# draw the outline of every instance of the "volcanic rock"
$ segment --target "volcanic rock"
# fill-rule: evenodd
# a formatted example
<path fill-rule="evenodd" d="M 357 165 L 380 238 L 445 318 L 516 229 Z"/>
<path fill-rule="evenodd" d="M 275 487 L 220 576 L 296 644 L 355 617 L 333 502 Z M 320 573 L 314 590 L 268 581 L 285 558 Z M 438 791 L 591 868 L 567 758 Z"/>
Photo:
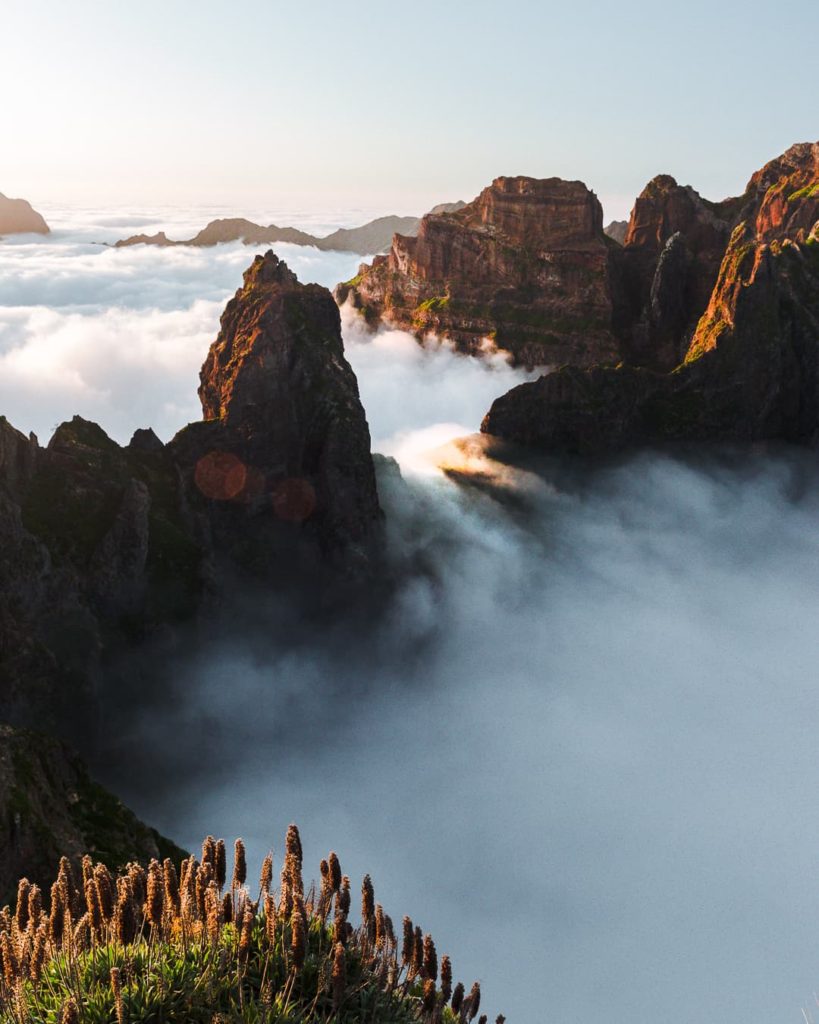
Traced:
<path fill-rule="evenodd" d="M 370 436 L 355 376 L 344 355 L 339 312 L 329 292 L 318 285 L 301 285 L 291 271 L 271 252 L 256 258 L 244 277 L 244 285 L 229 303 L 222 317 L 221 330 L 201 370 L 199 391 L 205 422 L 189 426 L 174 439 L 170 449 L 202 493 L 243 518 L 242 537 L 245 543 L 248 529 L 258 530 L 256 560 L 292 547 L 294 533 L 317 540 L 326 557 L 365 560 L 379 536 L 381 517 L 370 450 Z M 232 515 L 222 534 L 236 531 Z"/>
<path fill-rule="evenodd" d="M 185 428 L 166 446 L 149 430 L 138 430 L 127 447 L 118 446 L 99 426 L 77 417 L 59 427 L 45 449 L 0 418 L 0 718 L 15 724 L 32 724 L 89 742 L 103 680 L 122 671 L 131 651 L 198 617 L 237 585 L 244 589 L 259 579 L 290 594 L 293 583 L 326 593 L 328 583 L 361 579 L 372 568 L 380 546 L 382 527 L 367 425 L 354 374 L 344 356 L 338 309 L 327 289 L 303 284 L 270 252 L 255 260 L 223 315 L 221 331 L 203 366 L 200 392 L 205 420 Z"/>
<path fill-rule="evenodd" d="M 617 362 L 621 351 L 614 329 L 612 242 L 602 230 L 602 209 L 595 195 L 580 182 L 501 176 L 475 200 L 454 213 L 430 213 L 422 219 L 417 237 L 395 235 L 389 255 L 361 267 L 358 277 L 336 289 L 337 302 L 350 301 L 372 324 L 382 319 L 423 336 L 429 333 L 450 338 L 464 351 L 481 351 L 488 341 L 511 352 L 519 363 L 536 364 Z"/>
<path fill-rule="evenodd" d="M 812 443 L 819 431 L 819 144 L 796 145 L 754 175 L 742 197 L 719 204 L 719 212 L 733 229 L 722 256 L 716 282 L 681 365 L 669 374 L 627 366 L 582 370 L 568 367 L 517 388 L 495 401 L 481 428 L 487 433 L 554 451 L 595 452 L 615 450 L 632 445 L 681 440 L 725 440 L 745 442 L 770 439 Z M 674 283 L 684 279 L 701 254 L 709 254 L 698 266 L 708 268 L 711 247 L 722 228 L 700 209 L 695 197 L 676 194 L 676 187 L 664 179 L 659 188 L 670 201 L 645 203 L 635 213 L 626 243 L 659 249 L 672 266 L 663 281 L 662 256 L 650 297 L 674 323 L 685 317 L 687 291 Z M 674 252 L 687 231 L 689 242 L 683 255 Z M 706 239 L 701 249 L 692 239 Z"/>

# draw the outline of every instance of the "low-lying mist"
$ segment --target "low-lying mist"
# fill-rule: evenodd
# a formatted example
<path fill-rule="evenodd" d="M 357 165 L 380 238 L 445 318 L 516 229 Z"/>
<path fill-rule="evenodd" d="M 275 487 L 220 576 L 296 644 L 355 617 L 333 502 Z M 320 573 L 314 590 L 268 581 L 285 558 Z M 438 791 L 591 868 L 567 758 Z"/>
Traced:
<path fill-rule="evenodd" d="M 813 454 L 792 451 L 648 453 L 596 465 L 533 459 L 502 465 L 482 443 L 446 445 L 447 439 L 474 431 L 493 398 L 524 378 L 497 355 L 483 362 L 458 356 L 445 346 L 423 350 L 399 331 L 368 335 L 345 310 L 345 342 L 359 381 L 376 449 L 397 455 L 405 479 L 384 476 L 381 491 L 398 586 L 385 605 L 301 622 L 291 604 L 263 594 L 241 594 L 221 633 L 156 665 L 153 704 L 141 718 L 110 705 L 98 773 L 149 822 L 194 850 L 205 833 L 245 837 L 257 865 L 271 844 L 279 857 L 287 823 L 299 822 L 309 869 L 332 847 L 355 882 L 369 870 L 379 899 L 396 920 L 408 912 L 452 955 L 458 978 L 483 981 L 485 1011 L 519 1021 L 655 1023 L 659 1017 L 690 1024 L 716 1019 L 752 1024 L 797 1018 L 819 975 L 819 690 L 819 479 Z M 217 315 L 189 333 L 183 371 L 167 370 L 162 342 L 144 346 L 144 365 L 192 392 L 178 424 L 195 415 L 196 370 L 217 327 Z M 101 382 L 117 395 L 119 369 L 110 354 L 134 310 L 105 299 L 89 317 L 109 319 L 88 347 L 102 361 Z M 182 271 L 177 299 L 141 311 L 196 320 Z M 133 285 L 175 273 L 163 253 L 151 250 Z M 243 249 L 225 294 L 231 293 L 253 251 Z M 226 247 L 202 260 L 234 259 Z M 223 270 L 202 271 L 215 288 Z"/>
<path fill-rule="evenodd" d="M 413 914 L 454 957 L 458 974 L 482 979 L 488 1006 L 515 1019 L 653 1021 L 661 1013 L 692 1024 L 712 1017 L 747 1022 L 794 1017 L 817 976 L 819 777 L 816 617 L 819 609 L 819 489 L 813 469 L 793 455 L 693 462 L 657 454 L 567 477 L 556 465 L 520 472 L 474 456 L 468 470 L 486 473 L 477 486 L 429 473 L 383 489 L 394 559 L 420 556 L 390 607 L 371 621 L 337 619 L 291 641 L 246 636 L 243 627 L 172 666 L 166 712 L 115 738 L 128 754 L 110 777 L 145 816 L 192 847 L 205 831 L 244 835 L 257 861 L 296 819 L 314 861 L 334 847 L 354 877 L 369 871 L 389 912 Z M 274 637 L 289 633 L 288 610 L 271 604 L 262 614 Z M 132 753 L 145 773 L 136 781 Z"/>

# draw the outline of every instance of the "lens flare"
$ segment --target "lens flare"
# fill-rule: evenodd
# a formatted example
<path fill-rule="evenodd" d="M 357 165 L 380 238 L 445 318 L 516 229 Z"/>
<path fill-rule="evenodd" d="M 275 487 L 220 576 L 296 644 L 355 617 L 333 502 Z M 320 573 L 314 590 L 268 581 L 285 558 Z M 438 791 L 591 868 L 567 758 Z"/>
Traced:
<path fill-rule="evenodd" d="M 247 478 L 247 469 L 238 457 L 228 452 L 212 451 L 200 459 L 195 467 L 194 478 L 197 487 L 204 496 L 212 500 L 228 501 L 235 498 L 243 492 Z"/>
<path fill-rule="evenodd" d="M 286 522 L 301 523 L 308 519 L 315 511 L 316 503 L 315 489 L 305 478 L 287 478 L 277 483 L 270 494 L 274 512 L 278 518 Z"/>

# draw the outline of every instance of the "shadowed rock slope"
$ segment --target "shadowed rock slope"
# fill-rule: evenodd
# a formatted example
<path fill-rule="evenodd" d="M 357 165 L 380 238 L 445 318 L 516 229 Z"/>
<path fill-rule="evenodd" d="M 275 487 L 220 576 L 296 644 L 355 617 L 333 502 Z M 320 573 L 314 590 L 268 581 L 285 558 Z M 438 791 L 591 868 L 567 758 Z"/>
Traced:
<path fill-rule="evenodd" d="M 77 417 L 59 427 L 45 449 L 0 418 L 0 592 L 0 717 L 75 734 L 93 720 L 96 695 L 128 647 L 167 636 L 169 626 L 189 621 L 221 595 L 261 580 L 268 589 L 312 584 L 365 575 L 379 554 L 381 520 L 367 425 L 354 374 L 344 356 L 338 310 L 329 292 L 315 285 L 305 286 L 271 253 L 257 257 L 223 315 L 221 331 L 203 366 L 200 391 L 205 420 L 184 429 L 166 446 L 149 430 L 138 431 L 127 447 L 118 446 L 99 426 Z"/>
<path fill-rule="evenodd" d="M 482 426 L 483 432 L 557 451 L 588 452 L 612 451 L 630 445 L 677 440 L 782 440 L 804 442 L 815 440 L 819 426 L 819 143 L 797 144 L 752 176 L 742 197 L 708 205 L 689 190 L 680 191 L 672 179 L 656 179 L 634 207 L 626 241 L 637 261 L 662 247 L 657 273 L 661 275 L 662 259 L 675 260 L 673 246 L 685 246 L 675 284 L 679 325 L 696 313 L 710 284 L 711 289 L 681 363 L 669 374 L 631 366 L 580 368 L 567 367 L 514 389 L 494 403 Z M 715 255 L 722 236 L 728 236 L 717 266 Z"/>
<path fill-rule="evenodd" d="M 67 855 L 77 866 L 86 852 L 113 870 L 135 860 L 146 863 L 152 858 L 172 857 L 175 861 L 185 854 L 177 846 L 140 822 L 123 804 L 91 778 L 86 767 L 73 751 L 63 743 L 40 734 L 0 724 L 0 904 L 12 902 L 20 876 L 43 888 L 50 884 L 60 858 Z"/>

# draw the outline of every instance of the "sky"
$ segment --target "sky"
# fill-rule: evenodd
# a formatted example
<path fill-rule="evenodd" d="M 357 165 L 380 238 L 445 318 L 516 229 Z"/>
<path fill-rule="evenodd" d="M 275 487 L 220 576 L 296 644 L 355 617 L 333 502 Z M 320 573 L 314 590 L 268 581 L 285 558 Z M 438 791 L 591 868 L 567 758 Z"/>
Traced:
<path fill-rule="evenodd" d="M 351 7 L 321 0 L 298 4 L 276 0 L 145 0 L 137 5 L 91 0 L 2 0 L 2 33 L 7 42 L 0 65 L 0 191 L 36 202 L 228 204 L 239 213 L 247 206 L 342 206 L 376 212 L 421 212 L 435 202 L 472 198 L 498 174 L 579 177 L 598 193 L 608 216 L 624 217 L 647 179 L 666 171 L 714 200 L 740 191 L 752 172 L 791 143 L 819 138 L 814 72 L 819 6 L 814 0 L 786 0 L 772 8 L 760 0 L 694 0 L 684 6 L 642 0 L 559 2 L 548 0 L 476 0 L 468 5 L 427 0 Z M 784 51 L 772 34 L 788 39 Z"/>

